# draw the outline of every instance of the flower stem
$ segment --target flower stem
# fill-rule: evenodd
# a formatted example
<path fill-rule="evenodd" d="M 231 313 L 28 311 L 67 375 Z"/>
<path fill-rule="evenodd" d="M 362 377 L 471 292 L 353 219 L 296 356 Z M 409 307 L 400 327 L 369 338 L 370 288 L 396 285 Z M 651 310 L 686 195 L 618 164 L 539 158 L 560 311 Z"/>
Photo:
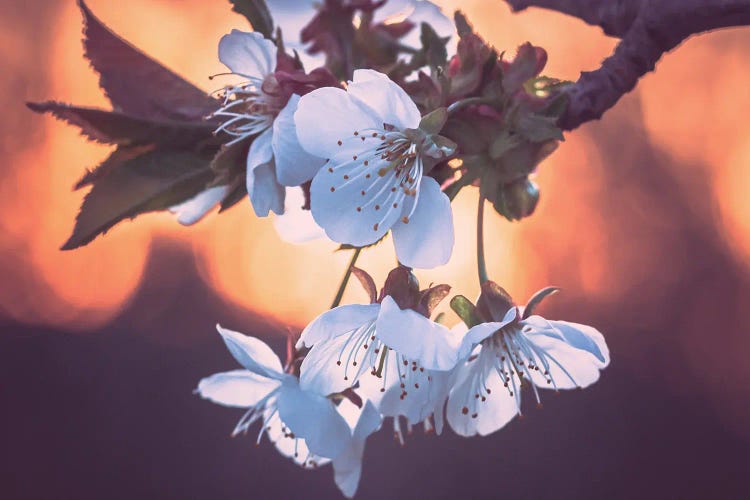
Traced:
<path fill-rule="evenodd" d="M 352 273 L 352 269 L 355 265 L 358 258 L 361 252 L 362 248 L 356 248 L 339 287 L 336 295 L 330 308 L 332 309 L 338 307 L 340 304 L 345 290 L 349 280 Z"/>
<path fill-rule="evenodd" d="M 481 285 L 488 281 L 487 271 L 486 267 L 484 247 L 484 207 L 485 197 L 480 194 L 479 198 L 477 214 L 477 265 L 479 281 Z"/>

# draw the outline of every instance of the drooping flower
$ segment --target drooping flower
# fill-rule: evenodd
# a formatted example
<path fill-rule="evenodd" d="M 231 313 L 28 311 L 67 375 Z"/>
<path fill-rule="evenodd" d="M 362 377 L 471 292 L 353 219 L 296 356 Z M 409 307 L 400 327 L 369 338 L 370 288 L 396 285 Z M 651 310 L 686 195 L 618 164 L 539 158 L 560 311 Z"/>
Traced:
<path fill-rule="evenodd" d="M 307 81 L 302 85 L 284 85 L 297 77 L 284 68 L 284 72 L 276 71 L 280 59 L 287 63 L 289 58 L 277 50 L 275 44 L 258 33 L 248 33 L 235 30 L 222 38 L 219 45 L 219 58 L 233 73 L 245 79 L 242 83 L 224 88 L 224 106 L 212 116 L 223 121 L 217 132 L 227 134 L 232 137 L 227 147 L 239 142 L 252 139 L 247 157 L 247 188 L 254 210 L 258 216 L 267 216 L 270 210 L 281 215 L 284 211 L 285 186 L 297 186 L 311 179 L 324 162 L 305 152 L 297 141 L 293 118 L 301 93 L 316 86 L 331 83 L 323 71 Z M 290 93 L 290 87 L 297 92 Z"/>
<path fill-rule="evenodd" d="M 425 175 L 438 158 L 443 159 L 453 151 L 453 145 L 431 131 L 421 129 L 422 118 L 416 106 L 404 90 L 385 75 L 372 70 L 357 70 L 346 91 L 335 88 L 320 88 L 301 98 L 294 118 L 300 144 L 308 153 L 329 160 L 315 176 L 311 186 L 311 209 L 314 218 L 332 240 L 360 247 L 375 243 L 391 229 L 399 262 L 411 267 L 429 268 L 448 263 L 454 241 L 452 214 L 449 200 L 435 180 Z"/>
<path fill-rule="evenodd" d="M 556 390 L 588 387 L 598 380 L 600 371 L 609 364 L 609 351 L 601 332 L 589 326 L 561 321 L 550 321 L 532 313 L 543 298 L 557 290 L 552 288 L 545 289 L 535 295 L 526 307 L 513 305 L 503 290 L 491 281 L 484 285 L 476 310 L 471 312 L 475 323 L 466 335 L 461 355 L 469 358 L 459 369 L 447 403 L 447 420 L 454 431 L 462 436 L 486 435 L 497 431 L 521 411 L 521 390 L 523 385 L 530 385 L 537 401 L 540 405 L 539 388 Z"/>
<path fill-rule="evenodd" d="M 196 392 L 203 397 L 221 405 L 248 409 L 235 428 L 233 435 L 244 433 L 257 421 L 261 422 L 258 442 L 266 434 L 280 453 L 304 468 L 316 468 L 332 462 L 336 484 L 345 496 L 352 497 L 356 491 L 361 473 L 363 451 L 367 437 L 379 429 L 382 419 L 372 403 L 366 402 L 359 408 L 345 398 L 339 398 L 338 405 L 330 398 L 301 388 L 297 377 L 290 373 L 285 373 L 280 360 L 267 345 L 258 339 L 217 327 L 231 353 L 245 369 L 215 374 L 200 381 Z"/>
<path fill-rule="evenodd" d="M 432 415 L 438 402 L 445 402 L 450 371 L 457 365 L 462 336 L 429 319 L 432 310 L 448 292 L 448 286 L 440 285 L 421 292 L 414 276 L 403 266 L 391 272 L 378 300 L 375 299 L 374 284 L 369 287 L 372 304 L 340 306 L 322 314 L 305 328 L 297 344 L 297 348 L 312 347 L 301 364 L 300 387 L 321 393 L 339 393 L 355 386 L 357 393 L 373 402 L 384 416 L 396 417 L 404 416 L 409 424 L 423 422 Z"/>

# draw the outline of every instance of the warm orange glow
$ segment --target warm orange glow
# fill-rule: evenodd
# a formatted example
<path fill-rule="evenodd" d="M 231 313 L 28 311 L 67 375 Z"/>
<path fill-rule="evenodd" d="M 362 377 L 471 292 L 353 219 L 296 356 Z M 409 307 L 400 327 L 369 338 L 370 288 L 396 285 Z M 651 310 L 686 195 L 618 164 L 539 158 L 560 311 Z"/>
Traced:
<path fill-rule="evenodd" d="M 88 247 L 71 252 L 57 250 L 69 234 L 83 193 L 69 190 L 86 168 L 96 166 L 108 153 L 108 147 L 85 142 L 74 129 L 47 117 L 33 117 L 31 135 L 36 141 L 11 150 L 0 188 L 0 251 L 11 274 L 0 289 L 0 310 L 21 322 L 59 325 L 82 331 L 96 332 L 123 309 L 140 285 L 154 235 L 193 249 L 196 265 L 207 284 L 228 301 L 270 317 L 278 326 L 301 326 L 328 306 L 351 254 L 333 251 L 337 245 L 322 240 L 297 247 L 280 241 L 270 219 L 257 220 L 246 200 L 222 216 L 212 216 L 194 228 L 182 228 L 167 214 L 151 215 L 120 225 Z M 587 128 L 570 135 L 557 152 L 540 166 L 536 179 L 543 195 L 536 215 L 521 223 L 508 223 L 488 208 L 486 215 L 488 272 L 520 301 L 547 284 L 561 285 L 571 297 L 584 297 L 592 303 L 617 304 L 626 296 L 646 303 L 654 298 L 641 292 L 644 282 L 653 285 L 678 278 L 661 270 L 679 265 L 680 255 L 664 256 L 659 232 L 669 229 L 668 216 L 640 207 L 638 193 L 613 190 L 605 175 L 613 159 L 602 157 Z M 648 139 L 678 159 L 674 182 L 702 197 L 718 199 L 715 223 L 721 225 L 728 247 L 738 259 L 750 264 L 750 202 L 747 198 L 750 124 L 745 117 L 750 106 L 750 68 L 746 63 L 750 30 L 731 30 L 692 39 L 660 62 L 656 72 L 643 79 L 638 94 L 623 101 L 619 108 L 641 105 Z M 244 19 L 230 11 L 227 2 L 194 0 L 90 0 L 90 6 L 107 24 L 137 46 L 208 91 L 219 85 L 206 77 L 224 70 L 215 55 L 219 37 L 233 28 L 247 29 Z M 616 41 L 575 19 L 535 8 L 515 16 L 503 2 L 445 0 L 446 10 L 461 8 L 493 45 L 512 54 L 516 46 L 528 40 L 547 49 L 550 56 L 546 74 L 575 81 L 580 71 L 593 69 L 610 53 Z M 20 96 L 5 92 L 13 116 L 28 116 L 28 111 L 20 109 L 20 99 L 52 99 L 94 106 L 106 106 L 95 76 L 82 56 L 80 15 L 74 2 L 64 2 L 52 26 L 52 43 L 41 60 L 16 32 L 17 28 L 0 19 L 0 56 L 9 69 L 46 79 L 47 87 L 37 86 Z M 444 282 L 452 284 L 456 293 L 476 297 L 475 228 L 476 190 L 465 190 L 454 202 L 456 245 L 451 263 L 443 268 L 418 273 L 423 285 Z M 390 240 L 363 254 L 359 263 L 381 283 L 396 260 Z M 650 223 L 637 234 L 621 233 L 610 215 L 623 204 L 628 217 L 642 217 Z M 702 357 L 701 339 L 696 337 L 683 345 L 699 377 L 711 369 Z M 619 162 L 636 157 L 637 140 L 624 138 Z M 364 300 L 364 293 L 353 284 L 344 300 Z M 13 144 L 13 129 L 0 144 Z"/>

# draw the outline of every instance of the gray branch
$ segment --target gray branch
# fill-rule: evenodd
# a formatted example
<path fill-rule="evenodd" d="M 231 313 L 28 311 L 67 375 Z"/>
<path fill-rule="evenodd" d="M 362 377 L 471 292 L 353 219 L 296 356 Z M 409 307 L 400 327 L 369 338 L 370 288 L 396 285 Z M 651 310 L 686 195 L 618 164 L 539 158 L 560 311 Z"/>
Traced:
<path fill-rule="evenodd" d="M 598 119 L 626 93 L 633 89 L 641 77 L 652 70 L 663 54 L 673 49 L 692 35 L 721 28 L 750 25 L 750 0 L 505 0 L 516 12 L 532 6 L 553 10 L 576 17 L 591 25 L 600 26 L 606 34 L 622 38 L 613 54 L 604 61 L 599 69 L 591 72 L 583 72 L 578 81 L 566 90 L 570 100 L 566 113 L 561 118 L 559 124 L 564 130 L 571 130 L 588 121 Z"/>

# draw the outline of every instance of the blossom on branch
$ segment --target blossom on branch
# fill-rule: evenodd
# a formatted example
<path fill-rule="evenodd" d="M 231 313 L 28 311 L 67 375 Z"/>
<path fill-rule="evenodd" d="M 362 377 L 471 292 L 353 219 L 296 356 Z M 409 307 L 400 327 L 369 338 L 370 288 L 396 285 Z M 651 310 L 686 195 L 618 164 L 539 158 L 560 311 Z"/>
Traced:
<path fill-rule="evenodd" d="M 425 130 L 424 121 L 416 106 L 405 91 L 385 75 L 371 70 L 356 70 L 345 91 L 337 88 L 320 88 L 301 98 L 294 119 L 300 144 L 308 153 L 328 160 L 313 179 L 311 187 L 311 208 L 314 219 L 333 241 L 360 247 L 375 243 L 391 229 L 399 262 L 411 267 L 430 268 L 448 263 L 454 242 L 452 213 L 449 200 L 435 180 L 427 175 L 436 160 L 445 158 L 454 152 L 455 144 L 437 135 L 438 130 Z"/>
<path fill-rule="evenodd" d="M 609 351 L 603 336 L 599 331 L 589 326 L 561 321 L 550 321 L 532 313 L 543 298 L 558 290 L 551 288 L 545 289 L 535 295 L 526 307 L 513 305 L 503 290 L 491 281 L 484 284 L 477 308 L 464 317 L 474 317 L 470 322 L 475 323 L 466 335 L 461 349 L 462 355 L 468 359 L 459 369 L 447 403 L 447 420 L 454 431 L 462 436 L 486 435 L 499 430 L 521 411 L 521 389 L 526 384 L 533 389 L 537 403 L 541 404 L 538 389 L 564 389 L 585 388 L 598 380 L 600 371 L 610 363 Z M 464 298 L 464 306 L 473 307 Z"/>

